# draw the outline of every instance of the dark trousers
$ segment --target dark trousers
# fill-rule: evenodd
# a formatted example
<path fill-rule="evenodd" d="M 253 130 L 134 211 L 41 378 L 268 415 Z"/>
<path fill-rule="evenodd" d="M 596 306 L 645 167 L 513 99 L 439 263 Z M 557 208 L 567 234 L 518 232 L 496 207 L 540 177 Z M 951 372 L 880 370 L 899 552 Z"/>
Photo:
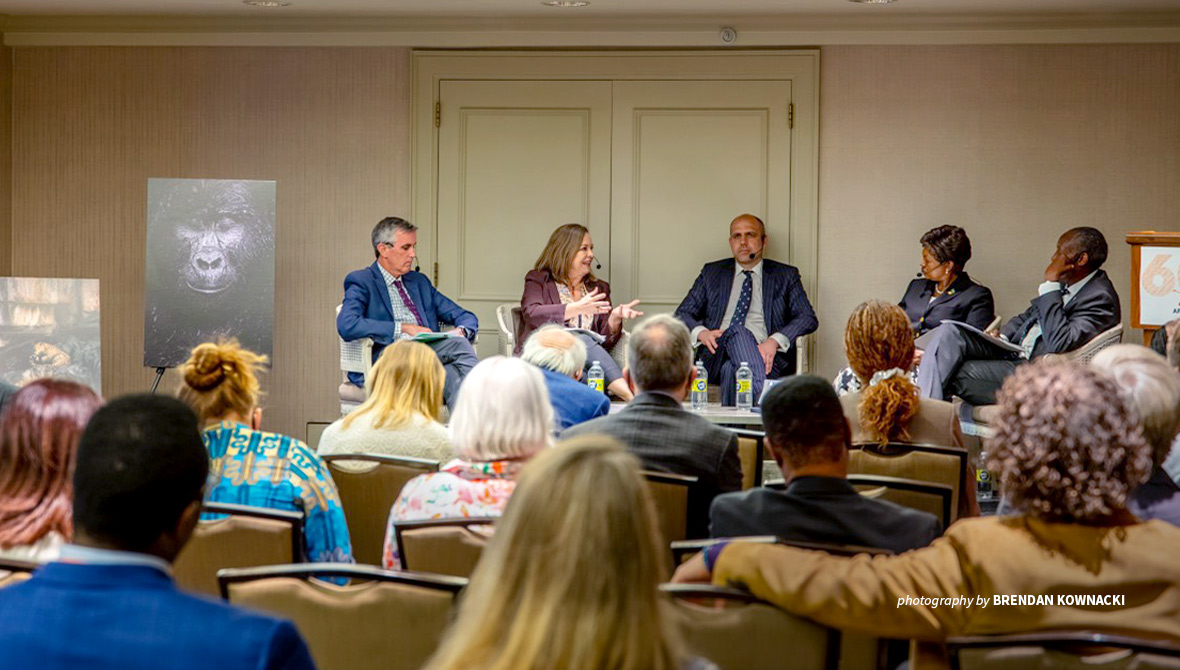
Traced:
<path fill-rule="evenodd" d="M 474 366 L 478 363 L 478 359 L 470 342 L 464 338 L 454 337 L 449 337 L 432 342 L 426 343 L 437 355 L 444 368 L 445 376 L 443 395 L 444 404 L 452 410 L 462 381 Z"/>
<path fill-rule="evenodd" d="M 996 391 L 1000 388 L 1004 380 L 1020 364 L 1026 361 L 1019 355 L 996 345 L 986 338 L 952 324 L 942 324 L 935 329 L 918 368 L 918 384 L 922 396 L 941 400 L 957 395 L 973 405 L 994 404 Z"/>
<path fill-rule="evenodd" d="M 770 375 L 765 373 L 765 366 L 758 348 L 758 342 L 750 331 L 743 326 L 730 327 L 718 338 L 717 352 L 711 353 L 702 345 L 697 348 L 697 357 L 705 366 L 709 376 L 710 384 L 720 384 L 722 405 L 731 406 L 736 405 L 736 372 L 741 362 L 747 362 L 751 370 L 753 382 L 752 386 L 754 402 L 758 402 L 766 378 L 774 379 L 794 373 L 793 348 L 786 353 L 780 352 L 776 354 Z"/>

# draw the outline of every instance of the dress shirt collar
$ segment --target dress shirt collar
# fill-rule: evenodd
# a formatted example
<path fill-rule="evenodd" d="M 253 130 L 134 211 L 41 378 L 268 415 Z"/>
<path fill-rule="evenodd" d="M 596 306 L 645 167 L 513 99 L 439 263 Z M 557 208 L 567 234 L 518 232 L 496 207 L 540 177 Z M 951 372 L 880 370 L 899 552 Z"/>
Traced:
<path fill-rule="evenodd" d="M 58 562 L 94 565 L 128 566 L 152 567 L 160 570 L 166 574 L 171 575 L 171 567 L 168 562 L 158 557 L 142 553 L 114 550 L 83 546 L 75 544 L 68 544 L 62 547 Z"/>
<path fill-rule="evenodd" d="M 399 280 L 400 278 L 394 276 L 390 273 L 382 266 L 377 262 L 377 266 L 387 286 L 393 286 L 395 282 Z"/>
<path fill-rule="evenodd" d="M 1094 278 L 1098 271 L 1099 270 L 1095 270 L 1073 284 L 1062 287 L 1068 289 L 1068 292 L 1063 302 L 1067 302 L 1074 297 L 1081 291 L 1084 286 Z"/>
<path fill-rule="evenodd" d="M 757 264 L 749 269 L 754 279 L 761 279 L 764 261 L 764 259 L 760 259 Z M 735 258 L 735 277 L 741 276 L 745 270 Z"/>

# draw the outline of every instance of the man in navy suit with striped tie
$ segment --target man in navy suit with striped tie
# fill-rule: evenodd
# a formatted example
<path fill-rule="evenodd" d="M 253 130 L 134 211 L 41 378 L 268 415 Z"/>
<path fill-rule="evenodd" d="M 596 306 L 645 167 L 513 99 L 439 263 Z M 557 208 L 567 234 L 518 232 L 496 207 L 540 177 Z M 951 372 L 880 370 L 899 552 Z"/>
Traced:
<path fill-rule="evenodd" d="M 734 257 L 706 264 L 675 313 L 690 329 L 697 355 L 708 371 L 709 379 L 721 384 L 723 405 L 735 405 L 735 373 L 741 362 L 747 362 L 753 373 L 753 395 L 759 399 L 764 380 L 794 373 L 794 342 L 797 337 L 815 332 L 818 322 L 795 267 L 762 258 L 767 236 L 763 222 L 753 214 L 744 214 L 731 221 L 728 240 Z"/>

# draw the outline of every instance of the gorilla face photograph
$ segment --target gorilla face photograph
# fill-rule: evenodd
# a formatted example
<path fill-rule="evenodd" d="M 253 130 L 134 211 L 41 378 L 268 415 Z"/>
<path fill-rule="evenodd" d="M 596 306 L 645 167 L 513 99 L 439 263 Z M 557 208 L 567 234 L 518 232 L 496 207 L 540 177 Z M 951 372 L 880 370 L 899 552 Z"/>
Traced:
<path fill-rule="evenodd" d="M 146 257 L 145 347 L 144 365 L 151 367 L 175 367 L 187 359 L 190 349 L 200 343 L 233 337 L 255 352 L 272 354 L 274 284 L 275 181 L 149 179 Z"/>

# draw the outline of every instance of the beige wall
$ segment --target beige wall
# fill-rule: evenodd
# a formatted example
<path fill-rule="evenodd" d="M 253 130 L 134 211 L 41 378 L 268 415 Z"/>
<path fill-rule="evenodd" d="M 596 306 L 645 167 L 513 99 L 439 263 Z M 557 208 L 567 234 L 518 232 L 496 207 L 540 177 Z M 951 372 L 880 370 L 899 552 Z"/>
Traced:
<path fill-rule="evenodd" d="M 820 315 L 819 372 L 829 376 L 844 364 L 841 329 L 853 306 L 869 298 L 897 300 L 918 269 L 920 234 L 936 225 L 952 223 L 968 229 L 975 256 L 967 270 L 994 290 L 999 311 L 1006 319 L 1028 307 L 1060 232 L 1074 225 L 1092 225 L 1104 231 L 1112 248 L 1107 268 L 1123 298 L 1124 322 L 1129 324 L 1129 253 L 1123 239 L 1128 230 L 1180 230 L 1180 45 L 1092 46 L 834 47 L 822 49 L 821 90 L 819 290 L 815 299 Z M 1140 331 L 1132 331 L 1127 338 L 1141 342 Z"/>
<path fill-rule="evenodd" d="M 0 46 L 0 277 L 11 274 L 12 260 L 12 211 L 11 207 L 12 127 L 12 49 Z"/>
<path fill-rule="evenodd" d="M 334 417 L 338 351 L 331 317 L 344 273 L 371 261 L 365 241 L 372 224 L 383 214 L 409 211 L 409 51 L 396 48 L 16 48 L 13 84 L 12 227 L 11 271 L 19 275 L 99 277 L 102 281 L 104 390 L 108 396 L 149 387 L 153 372 L 142 367 L 142 289 L 146 183 L 148 177 L 220 177 L 279 180 L 275 372 L 267 381 L 268 427 L 301 435 L 304 421 Z M 824 47 L 821 62 L 819 290 L 812 296 L 820 315 L 819 372 L 830 376 L 842 365 L 841 330 L 851 307 L 870 296 L 896 300 L 918 267 L 918 236 L 933 225 L 953 222 L 969 229 L 977 254 L 969 269 L 994 289 L 1005 317 L 1024 309 L 1059 233 L 1071 225 L 1097 225 L 1110 236 L 1113 252 L 1109 268 L 1128 305 L 1126 230 L 1179 228 L 1180 211 L 1180 45 L 1096 46 Z M 0 121 L 0 148 L 8 144 Z"/>
<path fill-rule="evenodd" d="M 265 381 L 268 428 L 303 435 L 303 421 L 337 416 L 338 350 L 331 314 L 341 296 L 344 273 L 373 261 L 367 239 L 372 226 L 384 214 L 407 211 L 409 200 L 409 50 L 400 49 L 19 48 L 15 50 L 13 180 L 13 272 L 18 275 L 96 277 L 101 280 L 104 395 L 148 389 L 154 372 L 143 367 L 143 286 L 146 183 L 149 177 L 274 179 L 278 181 L 274 372 Z M 166 378 L 165 388 L 175 388 L 175 378 Z"/>

